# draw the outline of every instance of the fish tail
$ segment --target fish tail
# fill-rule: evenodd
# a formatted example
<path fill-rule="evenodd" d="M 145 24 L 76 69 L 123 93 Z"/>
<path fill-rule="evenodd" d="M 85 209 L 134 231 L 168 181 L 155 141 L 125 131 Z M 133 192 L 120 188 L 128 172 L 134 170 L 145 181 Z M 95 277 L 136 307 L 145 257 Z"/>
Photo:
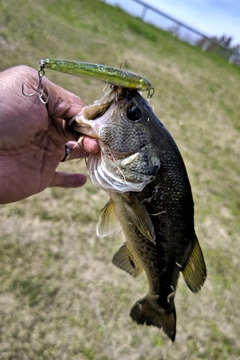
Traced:
<path fill-rule="evenodd" d="M 148 325 L 152 325 L 162 329 L 173 342 L 175 340 L 176 330 L 176 313 L 174 303 L 172 302 L 171 310 L 167 311 L 158 305 L 157 298 L 154 299 L 150 297 L 152 296 L 147 295 L 147 296 L 137 301 L 135 305 L 131 308 L 130 314 L 131 318 L 139 324 L 143 325 L 144 324 Z"/>

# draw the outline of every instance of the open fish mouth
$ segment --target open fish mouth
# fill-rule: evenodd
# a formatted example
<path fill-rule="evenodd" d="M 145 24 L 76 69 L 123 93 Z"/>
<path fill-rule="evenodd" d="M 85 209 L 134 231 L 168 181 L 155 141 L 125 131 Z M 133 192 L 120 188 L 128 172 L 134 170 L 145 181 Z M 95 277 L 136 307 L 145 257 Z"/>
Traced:
<path fill-rule="evenodd" d="M 102 117 L 110 107 L 115 99 L 111 96 L 114 90 L 111 89 L 103 98 L 104 100 L 107 96 L 107 101 L 102 100 L 96 101 L 90 106 L 85 106 L 80 113 L 75 116 L 70 120 L 68 124 L 78 132 L 84 135 L 97 139 L 100 138 L 96 128 L 94 128 L 93 124 L 96 124 L 96 120 Z M 100 122 L 98 120 L 98 128 L 104 123 L 105 119 Z"/>
<path fill-rule="evenodd" d="M 92 126 L 91 121 L 94 121 L 94 117 L 89 119 L 85 117 L 87 115 L 83 112 L 82 112 L 70 120 L 68 124 L 74 128 L 75 130 L 84 135 L 86 135 L 90 137 L 95 139 L 99 139 L 99 136 L 96 130 Z M 97 114 L 96 118 L 101 116 L 107 111 L 111 104 L 109 104 L 109 106 L 103 109 L 106 110 L 101 112 L 99 111 Z"/>

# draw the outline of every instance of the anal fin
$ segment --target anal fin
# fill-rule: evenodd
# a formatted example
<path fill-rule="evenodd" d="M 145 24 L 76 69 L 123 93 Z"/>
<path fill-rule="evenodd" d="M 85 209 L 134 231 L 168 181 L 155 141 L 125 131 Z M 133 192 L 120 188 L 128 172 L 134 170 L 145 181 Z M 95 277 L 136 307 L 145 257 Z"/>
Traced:
<path fill-rule="evenodd" d="M 132 251 L 128 248 L 127 244 L 123 244 L 120 248 L 114 256 L 113 255 L 112 263 L 116 266 L 124 270 L 130 274 L 134 277 L 136 277 L 142 272 L 142 268 L 139 262 L 139 261 Z"/>

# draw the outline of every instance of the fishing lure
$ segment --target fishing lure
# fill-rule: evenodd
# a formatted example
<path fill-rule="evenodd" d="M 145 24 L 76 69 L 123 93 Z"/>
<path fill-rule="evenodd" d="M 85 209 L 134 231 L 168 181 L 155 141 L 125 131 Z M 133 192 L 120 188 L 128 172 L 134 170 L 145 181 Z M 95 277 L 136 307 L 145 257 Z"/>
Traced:
<path fill-rule="evenodd" d="M 74 61 L 53 59 L 48 59 L 44 60 L 40 60 L 40 67 L 43 71 L 46 68 L 82 77 L 87 77 L 93 79 L 99 80 L 106 83 L 119 87 L 138 90 L 143 91 L 148 91 L 148 98 L 151 98 L 154 93 L 154 87 L 148 79 L 140 75 L 125 70 L 103 65 L 99 64 L 78 61 Z"/>

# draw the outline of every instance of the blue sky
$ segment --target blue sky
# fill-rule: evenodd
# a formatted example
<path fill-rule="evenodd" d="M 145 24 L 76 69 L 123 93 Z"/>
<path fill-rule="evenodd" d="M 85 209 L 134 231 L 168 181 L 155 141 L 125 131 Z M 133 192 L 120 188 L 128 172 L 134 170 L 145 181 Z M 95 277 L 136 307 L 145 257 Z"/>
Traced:
<path fill-rule="evenodd" d="M 240 0 L 145 0 L 146 3 L 165 12 L 175 18 L 209 36 L 219 36 L 223 35 L 232 36 L 233 38 L 232 44 L 240 44 Z"/>

